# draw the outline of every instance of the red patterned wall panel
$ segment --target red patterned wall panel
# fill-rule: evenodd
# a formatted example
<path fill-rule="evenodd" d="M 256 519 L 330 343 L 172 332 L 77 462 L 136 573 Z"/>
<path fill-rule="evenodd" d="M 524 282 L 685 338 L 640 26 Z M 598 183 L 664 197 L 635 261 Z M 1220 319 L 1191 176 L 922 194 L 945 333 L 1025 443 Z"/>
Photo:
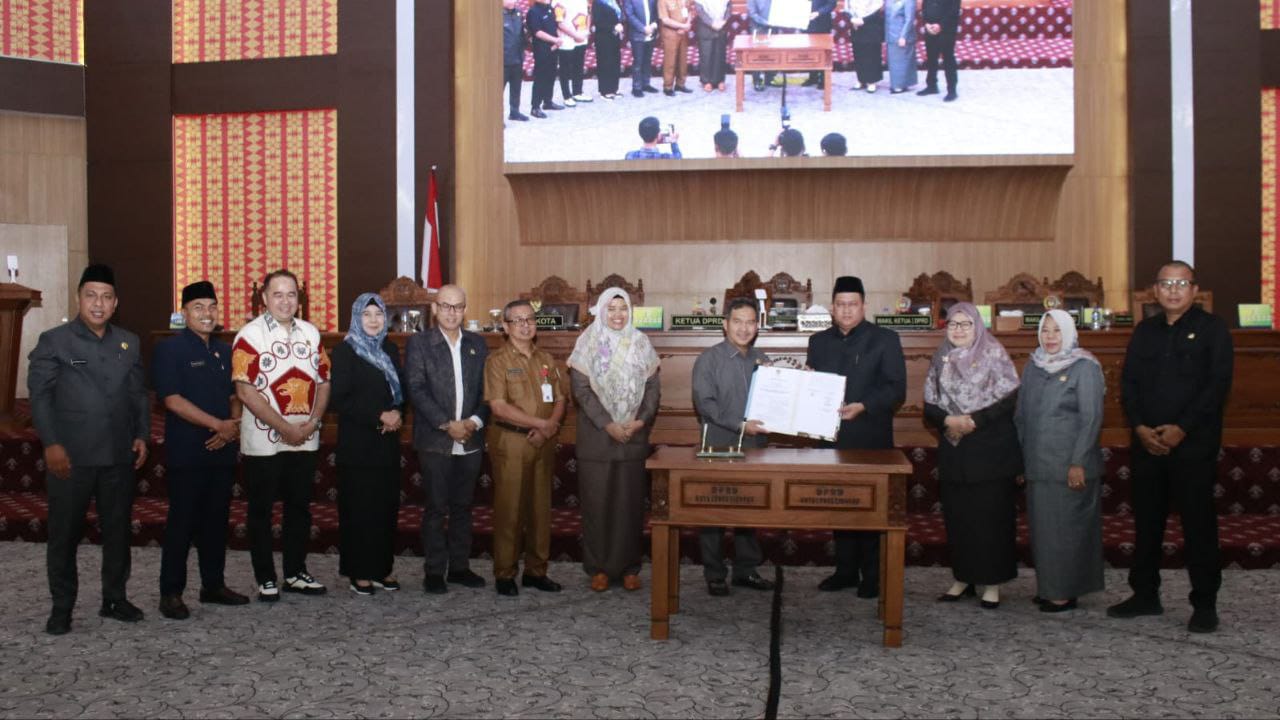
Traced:
<path fill-rule="evenodd" d="M 1260 14 L 1261 28 L 1265 30 L 1280 28 L 1280 2 L 1277 0 L 1260 0 Z"/>
<path fill-rule="evenodd" d="M 337 0 L 173 0 L 173 26 L 172 53 L 174 63 L 221 61 L 334 54 L 337 50 Z"/>
<path fill-rule="evenodd" d="M 1280 218 L 1277 214 L 1277 189 L 1280 185 L 1280 150 L 1277 146 L 1277 140 L 1280 135 L 1280 111 L 1280 88 L 1263 88 L 1261 97 L 1262 113 L 1262 223 L 1261 246 L 1262 273 L 1261 284 L 1261 302 L 1271 304 L 1273 309 L 1273 326 L 1280 329 L 1280 284 L 1277 280 L 1277 257 L 1280 253 L 1280 234 L 1277 227 Z"/>
<path fill-rule="evenodd" d="M 83 43 L 82 28 L 82 0 L 0 0 L 0 55 L 15 57 L 81 64 Z"/>
<path fill-rule="evenodd" d="M 182 116 L 174 117 L 174 307 L 178 305 L 181 286 L 205 278 L 215 283 L 223 313 L 223 325 L 236 329 L 251 317 L 251 285 L 273 269 L 285 267 L 296 273 L 308 287 L 310 320 L 322 330 L 338 330 L 336 109 L 310 111 Z"/>

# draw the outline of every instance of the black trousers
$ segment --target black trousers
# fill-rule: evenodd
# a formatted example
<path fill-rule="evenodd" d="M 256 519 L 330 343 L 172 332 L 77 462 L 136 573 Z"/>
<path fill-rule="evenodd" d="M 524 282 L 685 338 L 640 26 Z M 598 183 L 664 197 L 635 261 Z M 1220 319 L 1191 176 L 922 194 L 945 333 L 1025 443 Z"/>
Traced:
<path fill-rule="evenodd" d="M 503 75 L 504 87 L 508 88 L 509 102 L 509 113 L 513 115 L 518 113 L 521 101 L 523 77 L 523 69 L 521 65 L 516 64 L 504 65 L 504 71 Z"/>
<path fill-rule="evenodd" d="M 630 40 L 633 60 L 632 73 L 632 93 L 638 91 L 649 85 L 651 81 L 653 41 L 637 40 Z"/>
<path fill-rule="evenodd" d="M 246 456 L 242 459 L 248 497 L 247 518 L 252 563 L 256 582 L 277 581 L 273 556 L 272 511 L 276 499 L 282 500 L 283 510 L 282 544 L 284 577 L 291 577 L 305 570 L 306 547 L 310 536 L 311 524 L 310 506 L 318 455 L 317 451 L 292 451 L 264 457 Z"/>
<path fill-rule="evenodd" d="M 926 79 L 927 87 L 937 88 L 938 60 L 941 58 L 948 90 L 955 90 L 958 82 L 957 62 L 955 54 L 956 31 L 944 29 L 937 35 L 925 33 L 926 61 L 927 74 Z"/>
<path fill-rule="evenodd" d="M 187 561 L 190 547 L 194 543 L 197 549 L 202 587 L 211 591 L 223 587 L 228 523 L 234 468 L 230 466 L 216 467 L 197 466 L 171 469 L 168 478 L 169 503 L 161 558 L 160 581 L 160 595 L 181 595 L 187 584 Z"/>
<path fill-rule="evenodd" d="M 49 536 L 46 555 L 48 580 L 54 610 L 69 611 L 74 607 L 78 593 L 77 550 L 84 531 L 84 520 L 91 499 L 95 501 L 101 529 L 103 559 L 101 569 L 102 595 L 104 603 L 126 599 L 126 586 L 131 566 L 130 544 L 131 516 L 135 479 L 131 464 L 113 466 L 91 467 L 73 466 L 70 477 L 63 479 L 47 474 L 48 524 Z"/>
<path fill-rule="evenodd" d="M 597 32 L 595 39 L 596 53 L 596 67 L 598 83 L 598 91 L 602 94 L 616 94 L 619 90 L 621 67 L 621 40 L 610 31 Z"/>
<path fill-rule="evenodd" d="M 1135 445 L 1131 461 L 1133 505 L 1136 539 L 1134 556 L 1128 579 L 1135 594 L 1155 598 L 1159 593 L 1163 538 L 1171 503 L 1178 509 L 1183 526 L 1185 563 L 1192 585 L 1190 600 L 1193 606 L 1215 607 L 1217 592 L 1221 584 L 1221 571 L 1217 513 L 1213 495 L 1217 453 L 1206 459 L 1188 459 L 1181 457 L 1176 449 L 1168 456 L 1153 456 Z"/>
<path fill-rule="evenodd" d="M 562 97 L 566 99 L 583 93 L 583 77 L 586 45 L 566 50 L 558 50 L 559 56 L 559 81 Z"/>
<path fill-rule="evenodd" d="M 338 464 L 339 493 L 338 500 L 340 548 L 339 573 L 354 580 L 381 580 L 393 574 L 395 537 L 397 529 L 400 500 L 400 475 L 398 466 L 372 467 Z"/>
<path fill-rule="evenodd" d="M 418 455 L 423 473 L 425 503 L 422 516 L 421 533 L 424 555 L 424 570 L 427 575 L 443 575 L 447 572 L 461 572 L 469 570 L 469 560 L 472 544 L 472 508 L 475 484 L 481 469 L 483 453 L 477 452 L 465 455 L 452 455 L 420 451 Z"/>
<path fill-rule="evenodd" d="M 862 588 L 879 588 L 879 563 L 880 537 L 879 533 L 868 531 L 838 531 L 833 531 L 835 550 L 835 573 L 844 576 L 857 578 Z"/>
<path fill-rule="evenodd" d="M 558 61 L 558 52 L 549 48 L 546 43 L 539 41 L 534 41 L 534 76 L 532 94 L 532 108 L 539 109 L 552 103 L 554 87 Z"/>

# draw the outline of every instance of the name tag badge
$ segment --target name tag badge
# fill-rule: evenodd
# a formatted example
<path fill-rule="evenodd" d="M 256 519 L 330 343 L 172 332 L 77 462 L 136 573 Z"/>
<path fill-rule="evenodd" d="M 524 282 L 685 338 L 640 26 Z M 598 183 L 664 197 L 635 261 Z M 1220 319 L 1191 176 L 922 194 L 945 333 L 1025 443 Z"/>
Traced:
<path fill-rule="evenodd" d="M 192 361 L 189 363 L 190 367 L 195 368 L 200 368 L 206 366 L 206 361 L 202 360 L 198 360 L 196 361 Z"/>
<path fill-rule="evenodd" d="M 520 375 L 524 372 L 522 368 L 516 367 L 512 367 L 507 369 L 507 374 L 512 376 L 516 375 Z"/>
<path fill-rule="evenodd" d="M 73 359 L 69 362 L 73 367 L 87 365 L 88 361 L 84 359 Z"/>
<path fill-rule="evenodd" d="M 547 382 L 541 383 L 542 401 L 548 403 L 554 402 L 554 397 L 552 385 Z"/>

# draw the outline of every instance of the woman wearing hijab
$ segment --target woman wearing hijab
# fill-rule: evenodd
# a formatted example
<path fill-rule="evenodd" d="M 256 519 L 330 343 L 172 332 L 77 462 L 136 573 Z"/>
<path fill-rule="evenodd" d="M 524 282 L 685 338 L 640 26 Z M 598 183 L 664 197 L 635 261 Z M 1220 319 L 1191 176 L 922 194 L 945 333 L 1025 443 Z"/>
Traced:
<path fill-rule="evenodd" d="M 1079 347 L 1076 327 L 1069 313 L 1052 309 L 1040 319 L 1039 346 L 1024 370 L 1015 419 L 1026 460 L 1027 500 L 1032 552 L 1037 578 L 1037 601 L 1042 612 L 1061 612 L 1076 608 L 1078 596 L 1104 590 L 1104 577 L 1100 497 L 1102 464 L 1099 442 L 1105 384 L 1100 364 L 1092 354 Z"/>
<path fill-rule="evenodd" d="M 918 78 L 916 47 L 916 0 L 885 0 L 884 18 L 886 57 L 889 70 L 891 93 L 898 94 L 915 85 Z"/>
<path fill-rule="evenodd" d="M 388 339 L 385 305 L 379 294 L 365 292 L 354 302 L 347 338 L 333 349 L 331 357 L 331 406 L 339 417 L 336 453 L 339 485 L 340 573 L 350 578 L 350 590 L 361 595 L 372 595 L 376 588 L 399 590 L 393 567 L 394 543 L 399 505 L 400 479 L 399 432 L 404 402 L 398 347 Z"/>
<path fill-rule="evenodd" d="M 983 608 L 994 609 L 999 606 L 999 585 L 1016 577 L 1016 478 L 1022 471 L 1022 458 L 1013 419 L 1019 383 L 1017 372 L 1004 347 L 985 328 L 976 307 L 969 303 L 956 303 L 947 314 L 947 337 L 933 356 L 924 387 L 925 421 L 943 433 L 938 452 L 938 472 L 954 585 L 937 600 L 952 601 L 975 594 L 975 586 L 981 586 Z"/>
<path fill-rule="evenodd" d="M 851 39 L 856 77 L 851 88 L 856 90 L 865 88 L 867 92 L 874 93 L 879 82 L 883 79 L 883 68 L 881 58 L 881 48 L 885 38 L 884 23 L 883 0 L 846 0 L 846 11 L 850 14 Z"/>
<path fill-rule="evenodd" d="M 605 100 L 612 100 L 618 97 L 619 82 L 621 70 L 621 48 L 624 34 L 623 13 L 618 0 L 595 0 L 592 5 L 592 23 L 594 27 L 593 35 L 595 46 L 598 91 Z"/>
<path fill-rule="evenodd" d="M 576 448 L 583 527 L 583 568 L 591 577 L 591 589 L 598 592 L 607 590 L 611 581 L 620 580 L 627 590 L 639 590 L 645 484 L 644 462 L 649 453 L 648 438 L 659 404 L 659 359 L 648 338 L 632 325 L 630 297 L 618 287 L 602 291 L 595 309 L 595 321 L 579 336 L 569 360 L 572 391 L 577 405 Z"/>
<path fill-rule="evenodd" d="M 700 78 L 704 91 L 709 92 L 716 89 L 723 91 L 725 87 L 727 34 L 725 30 L 730 10 L 728 0 L 696 0 L 697 22 L 695 28 L 695 36 L 698 41 Z"/>

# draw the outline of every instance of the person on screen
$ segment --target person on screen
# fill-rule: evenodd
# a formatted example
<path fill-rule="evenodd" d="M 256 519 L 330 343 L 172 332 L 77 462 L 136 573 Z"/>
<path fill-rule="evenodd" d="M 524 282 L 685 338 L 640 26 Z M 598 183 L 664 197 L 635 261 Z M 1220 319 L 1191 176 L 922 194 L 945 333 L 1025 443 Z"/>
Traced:
<path fill-rule="evenodd" d="M 678 143 L 678 132 L 662 133 L 658 119 L 652 116 L 647 116 L 639 124 L 639 133 L 644 144 L 641 148 L 628 152 L 623 159 L 630 160 L 655 159 L 681 159 L 682 155 Z M 661 150 L 658 146 L 669 142 L 671 149 L 669 153 Z"/>
<path fill-rule="evenodd" d="M 771 32 L 771 26 L 767 23 L 771 10 L 772 0 L 748 0 L 748 17 L 750 30 L 753 35 L 765 36 Z M 753 71 L 753 89 L 758 92 L 764 91 L 767 83 L 772 83 L 777 73 L 771 72 L 763 73 Z"/>
<path fill-rule="evenodd" d="M 730 301 L 725 309 L 724 334 L 725 340 L 701 353 L 695 362 L 692 374 L 692 389 L 694 408 L 705 431 L 705 445 L 721 449 L 738 446 L 740 437 L 742 448 L 757 448 L 766 446 L 768 430 L 757 420 L 744 419 L 752 376 L 757 366 L 771 364 L 768 356 L 754 346 L 759 318 L 755 300 L 741 297 Z M 775 584 L 759 576 L 757 569 L 763 557 L 754 529 L 735 528 L 734 535 L 733 585 L 756 590 L 771 590 Z M 723 550 L 724 527 L 707 527 L 700 531 L 701 556 L 709 595 L 726 597 L 729 593 Z"/>
<path fill-rule="evenodd" d="M 593 322 L 580 335 L 568 360 L 572 393 L 578 409 L 575 441 L 583 528 L 583 570 L 591 577 L 590 588 L 597 593 L 607 590 L 612 582 L 620 582 L 627 591 L 639 590 L 646 479 L 645 460 L 650 452 L 649 434 L 657 414 L 660 396 L 659 359 L 647 336 L 633 325 L 630 296 L 623 290 L 612 286 L 600 294 Z"/>
<path fill-rule="evenodd" d="M 846 139 L 842 134 L 833 132 L 826 135 L 821 139 L 820 143 L 821 151 L 824 156 L 847 156 L 847 143 Z"/>
<path fill-rule="evenodd" d="M 585 55 L 589 36 L 590 16 L 587 0 L 553 0 L 553 10 L 560 42 L 558 50 L 559 58 L 559 80 L 563 104 L 567 107 L 573 107 L 580 103 L 588 103 L 593 101 L 592 95 L 584 93 L 583 82 Z"/>
<path fill-rule="evenodd" d="M 542 119 L 547 117 L 544 110 L 562 110 L 563 106 L 553 102 L 554 85 L 557 67 L 557 50 L 560 46 L 561 41 L 558 36 L 558 30 L 550 0 L 535 0 L 526 15 L 526 26 L 531 37 L 534 61 L 531 116 Z"/>
<path fill-rule="evenodd" d="M 723 128 L 716 133 L 713 138 L 716 158 L 734 158 L 738 157 L 738 135 L 732 130 L 727 128 Z"/>
<path fill-rule="evenodd" d="M 884 25 L 884 0 L 846 0 L 846 11 L 850 14 L 851 34 L 851 44 L 854 56 L 855 79 L 852 85 L 853 90 L 865 89 L 868 93 L 876 92 L 878 83 L 883 79 L 882 53 L 881 49 L 885 38 Z"/>
<path fill-rule="evenodd" d="M 688 43 L 688 33 L 692 26 L 693 20 L 690 6 L 691 0 L 658 0 L 658 6 L 663 54 L 663 91 L 666 96 L 673 96 L 677 92 L 687 93 L 691 91 L 686 87 Z"/>
<path fill-rule="evenodd" d="M 658 25 L 658 16 L 655 0 L 624 0 L 623 6 L 627 39 L 630 44 L 633 59 L 631 91 L 633 97 L 642 97 L 646 93 L 655 93 L 659 91 L 651 83 L 653 44 Z"/>
<path fill-rule="evenodd" d="M 806 32 L 810 34 L 830 36 L 833 26 L 832 17 L 836 4 L 836 0 L 811 0 L 811 11 L 809 17 L 810 21 Z M 824 71 L 812 71 L 802 85 L 807 86 L 821 86 L 824 81 Z"/>
<path fill-rule="evenodd" d="M 955 101 L 958 96 L 956 91 L 958 74 L 955 47 L 961 12 L 961 0 L 924 0 L 922 9 L 925 37 L 927 75 L 925 88 L 916 93 L 921 96 L 938 94 L 937 76 L 939 56 L 941 57 L 947 85 L 947 92 L 943 99 L 947 102 Z"/>
<path fill-rule="evenodd" d="M 889 69 L 891 93 L 898 94 L 917 84 L 918 75 L 915 45 L 916 41 L 915 18 L 917 0 L 886 0 L 884 11 L 885 39 L 887 64 Z"/>
<path fill-rule="evenodd" d="M 998 609 L 1000 585 L 1017 577 L 1016 534 L 1016 477 L 1023 472 L 1022 454 L 1013 420 L 1020 382 L 1017 371 L 1004 347 L 986 328 L 975 306 L 961 301 L 947 312 L 946 337 L 932 358 L 923 389 L 925 423 L 942 434 L 938 446 L 938 474 L 948 548 L 954 580 L 951 588 L 936 598 L 951 603 L 980 591 L 982 608 Z"/>
<path fill-rule="evenodd" d="M 594 37 L 598 83 L 597 88 L 602 98 L 609 100 L 615 99 L 618 94 L 621 70 L 621 50 L 624 33 L 623 15 L 619 0 L 596 0 L 592 6 L 592 22 L 594 26 Z"/>
<path fill-rule="evenodd" d="M 845 404 L 840 407 L 841 423 L 834 447 L 841 449 L 890 449 L 894 447 L 893 416 L 906 397 L 906 367 L 900 339 L 895 332 L 866 321 L 864 285 L 858 277 L 842 276 L 835 280 L 831 309 L 833 326 L 814 335 L 809 340 L 806 366 L 816 371 L 837 373 L 846 377 Z M 873 532 L 835 531 L 835 571 L 817 586 L 824 592 L 856 587 L 859 598 L 873 598 L 879 595 L 879 535 Z"/>
<path fill-rule="evenodd" d="M 804 138 L 801 132 L 793 128 L 787 128 L 782 131 L 776 139 L 774 144 L 770 146 L 771 155 L 778 154 L 782 157 L 800 157 L 806 155 Z"/>
<path fill-rule="evenodd" d="M 717 89 L 721 91 L 725 90 L 726 61 L 725 56 L 727 34 L 724 30 L 729 17 L 730 9 L 729 0 L 695 0 L 697 17 L 696 32 L 699 51 L 699 76 L 705 93 Z"/>
<path fill-rule="evenodd" d="M 1036 577 L 1036 600 L 1041 612 L 1052 613 L 1075 610 L 1079 596 L 1105 589 L 1101 499 L 1103 462 L 1098 439 L 1102 423 L 1105 381 L 1100 363 L 1090 352 L 1080 348 L 1075 323 L 1067 312 L 1054 309 L 1042 316 L 1038 332 L 1039 344 L 1024 369 L 1014 418 L 1023 450 L 1028 520 Z"/>
<path fill-rule="evenodd" d="M 529 117 L 520 112 L 520 107 L 523 77 L 524 19 L 515 0 L 503 0 L 503 54 L 504 62 L 503 81 L 509 95 L 509 110 L 508 119 L 515 121 L 528 121 Z"/>

